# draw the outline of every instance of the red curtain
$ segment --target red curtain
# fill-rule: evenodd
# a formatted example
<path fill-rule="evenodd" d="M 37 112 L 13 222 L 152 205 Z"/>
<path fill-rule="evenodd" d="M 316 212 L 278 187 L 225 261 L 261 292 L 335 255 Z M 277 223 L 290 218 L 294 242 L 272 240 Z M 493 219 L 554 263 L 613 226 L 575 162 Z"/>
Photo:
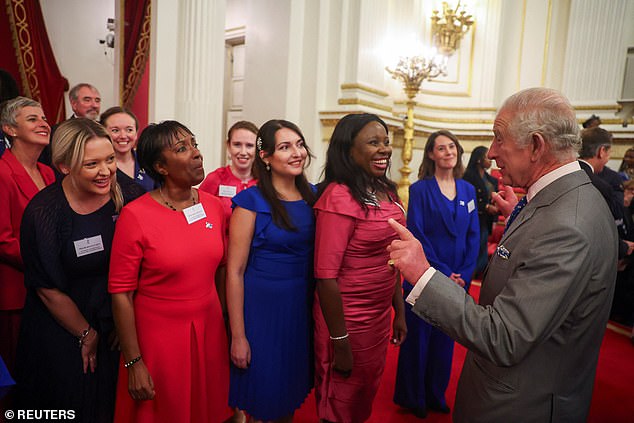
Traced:
<path fill-rule="evenodd" d="M 126 0 L 124 6 L 124 18 L 125 22 L 124 35 L 123 85 L 121 99 L 123 106 L 131 109 L 138 118 L 140 128 L 146 127 L 148 119 L 148 72 L 147 72 L 150 48 L 151 12 L 151 0 Z"/>
<path fill-rule="evenodd" d="M 45 114 L 52 125 L 65 119 L 64 92 L 68 90 L 68 81 L 62 75 L 58 67 L 49 41 L 40 6 L 39 0 L 5 0 L 6 14 L 2 13 L 0 24 L 2 31 L 0 39 L 0 52 L 2 59 L 2 67 L 13 74 L 21 89 L 22 94 L 41 103 Z"/>

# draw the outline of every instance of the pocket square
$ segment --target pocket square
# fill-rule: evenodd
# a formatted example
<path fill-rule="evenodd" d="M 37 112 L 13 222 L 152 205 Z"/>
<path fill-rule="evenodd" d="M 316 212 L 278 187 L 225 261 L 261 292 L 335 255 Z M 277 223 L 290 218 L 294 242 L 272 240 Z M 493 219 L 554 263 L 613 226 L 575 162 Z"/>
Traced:
<path fill-rule="evenodd" d="M 499 245 L 496 250 L 497 255 L 500 257 L 505 260 L 508 260 L 510 256 L 510 254 L 509 250 L 504 247 L 503 245 Z"/>

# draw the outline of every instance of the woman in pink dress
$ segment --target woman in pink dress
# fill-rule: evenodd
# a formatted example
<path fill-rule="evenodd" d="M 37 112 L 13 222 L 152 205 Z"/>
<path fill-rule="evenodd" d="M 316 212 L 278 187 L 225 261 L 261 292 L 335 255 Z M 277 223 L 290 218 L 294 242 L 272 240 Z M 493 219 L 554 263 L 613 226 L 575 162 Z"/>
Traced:
<path fill-rule="evenodd" d="M 366 421 L 370 417 L 372 405 L 383 372 L 390 335 L 391 307 L 395 311 L 391 342 L 397 346 L 405 339 L 406 333 L 400 276 L 388 263 L 389 257 L 386 248 L 396 235 L 387 222 L 390 217 L 405 223 L 404 212 L 397 194 L 395 184 L 386 177 L 392 151 L 386 124 L 375 114 L 351 114 L 342 118 L 336 126 L 329 144 L 325 169 L 325 179 L 321 186 L 321 195 L 314 207 L 316 214 L 315 267 L 317 294 L 314 310 L 315 324 L 316 394 L 318 414 L 323 422 L 353 423 Z"/>
<path fill-rule="evenodd" d="M 221 204 L 217 198 L 192 188 L 204 179 L 203 161 L 194 136 L 184 125 L 174 121 L 166 121 L 146 127 L 139 137 L 138 159 L 145 171 L 160 184 L 159 188 L 144 195 L 123 209 L 117 223 L 112 250 L 109 279 L 109 292 L 113 294 L 113 312 L 121 346 L 122 360 L 119 371 L 115 416 L 115 422 L 221 422 L 232 414 L 228 406 L 229 372 L 228 344 L 220 304 L 213 281 L 225 275 L 218 269 L 224 267 L 224 218 Z"/>

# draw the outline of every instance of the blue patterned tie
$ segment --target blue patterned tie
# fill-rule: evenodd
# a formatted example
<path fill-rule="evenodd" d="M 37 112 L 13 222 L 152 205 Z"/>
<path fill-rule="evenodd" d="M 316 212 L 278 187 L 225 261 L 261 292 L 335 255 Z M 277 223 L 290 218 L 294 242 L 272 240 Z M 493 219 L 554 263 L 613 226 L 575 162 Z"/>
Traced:
<path fill-rule="evenodd" d="M 517 216 L 526 205 L 527 203 L 527 197 L 526 195 L 520 199 L 512 211 L 507 220 L 506 226 L 504 232 L 505 233 Z"/>

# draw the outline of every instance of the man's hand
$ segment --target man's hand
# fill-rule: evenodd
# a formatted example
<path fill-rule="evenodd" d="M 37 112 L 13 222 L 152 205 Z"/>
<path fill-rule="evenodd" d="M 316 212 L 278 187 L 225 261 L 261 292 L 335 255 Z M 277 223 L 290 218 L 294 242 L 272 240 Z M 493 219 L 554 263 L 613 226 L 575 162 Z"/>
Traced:
<path fill-rule="evenodd" d="M 514 208 L 518 201 L 518 198 L 514 191 L 512 187 L 507 185 L 503 190 L 496 192 L 492 192 L 491 195 L 492 201 L 495 205 L 499 211 L 505 218 L 509 216 Z"/>
<path fill-rule="evenodd" d="M 393 219 L 388 219 L 388 222 L 398 235 L 400 240 L 393 240 L 386 250 L 390 253 L 390 258 L 394 265 L 408 281 L 414 285 L 423 274 L 430 266 L 425 255 L 421 244 L 410 231 Z"/>

